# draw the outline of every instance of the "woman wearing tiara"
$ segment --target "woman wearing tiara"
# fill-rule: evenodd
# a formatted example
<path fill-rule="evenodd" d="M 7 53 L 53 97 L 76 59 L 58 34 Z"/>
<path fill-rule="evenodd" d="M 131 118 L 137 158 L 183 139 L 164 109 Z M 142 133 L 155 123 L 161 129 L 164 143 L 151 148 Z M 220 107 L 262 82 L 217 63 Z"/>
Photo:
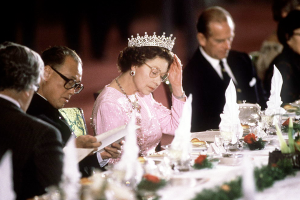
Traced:
<path fill-rule="evenodd" d="M 173 47 L 175 38 L 167 37 L 163 34 L 162 36 L 148 36 L 146 32 L 144 36 L 138 36 L 129 40 L 128 45 L 118 56 L 118 67 L 122 74 L 117 77 L 108 85 L 106 85 L 96 100 L 92 115 L 95 133 L 100 134 L 128 123 L 135 108 L 136 112 L 137 123 L 140 127 L 137 131 L 137 140 L 140 150 L 140 157 L 155 152 L 155 148 L 159 143 L 163 133 L 175 135 L 174 133 L 178 126 L 183 107 L 186 97 L 182 85 L 182 67 L 181 62 L 177 56 L 171 52 Z M 173 91 L 172 98 L 172 109 L 170 110 L 153 99 L 152 92 L 163 82 L 168 78 Z"/>

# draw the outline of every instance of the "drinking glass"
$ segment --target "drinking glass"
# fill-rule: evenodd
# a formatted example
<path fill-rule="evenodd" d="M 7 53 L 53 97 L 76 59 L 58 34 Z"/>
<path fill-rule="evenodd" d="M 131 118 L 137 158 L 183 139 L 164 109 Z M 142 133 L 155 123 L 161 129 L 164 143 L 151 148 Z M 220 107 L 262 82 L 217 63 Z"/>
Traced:
<path fill-rule="evenodd" d="M 226 151 L 226 154 L 225 152 L 224 156 L 228 156 L 232 154 L 231 153 L 230 154 L 228 150 L 229 148 L 229 144 L 232 140 L 233 135 L 232 126 L 230 125 L 225 125 L 227 126 L 222 126 L 218 127 L 220 128 L 220 133 L 223 138 L 223 144 Z"/>
<path fill-rule="evenodd" d="M 219 148 L 223 143 L 223 137 L 220 135 L 215 135 L 215 140 L 214 141 L 215 145 Z"/>
<path fill-rule="evenodd" d="M 243 132 L 241 125 L 239 124 L 233 124 L 232 123 L 231 128 L 233 135 L 234 138 L 235 136 L 236 143 L 236 145 L 235 145 L 237 149 L 241 149 L 243 145 L 242 146 L 242 142 L 240 142 L 240 137 L 242 134 L 242 130 Z M 232 143 L 235 143 L 235 142 L 232 141 Z"/>

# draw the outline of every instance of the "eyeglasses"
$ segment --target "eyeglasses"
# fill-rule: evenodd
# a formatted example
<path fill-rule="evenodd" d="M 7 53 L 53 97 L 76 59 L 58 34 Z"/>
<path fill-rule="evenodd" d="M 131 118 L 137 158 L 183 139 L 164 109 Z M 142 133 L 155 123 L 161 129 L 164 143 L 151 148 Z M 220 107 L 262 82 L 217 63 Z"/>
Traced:
<path fill-rule="evenodd" d="M 161 83 L 162 82 L 166 81 L 169 75 L 169 73 L 161 73 L 161 70 L 157 68 L 149 66 L 149 65 L 145 63 L 143 63 L 151 69 L 149 76 L 149 77 L 154 78 L 158 77 L 159 75 L 161 79 Z"/>
<path fill-rule="evenodd" d="M 73 87 L 74 89 L 75 94 L 76 94 L 80 93 L 83 89 L 84 88 L 83 84 L 77 83 L 75 80 L 67 78 L 67 77 L 62 74 L 52 67 L 51 67 L 60 77 L 66 81 L 65 85 L 64 83 L 64 88 L 68 90 L 72 89 Z"/>

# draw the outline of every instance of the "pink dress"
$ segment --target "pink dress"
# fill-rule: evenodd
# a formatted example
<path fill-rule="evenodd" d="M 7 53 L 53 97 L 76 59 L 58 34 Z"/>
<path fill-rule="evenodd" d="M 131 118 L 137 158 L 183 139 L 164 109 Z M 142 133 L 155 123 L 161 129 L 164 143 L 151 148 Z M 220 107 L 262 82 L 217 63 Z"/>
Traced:
<path fill-rule="evenodd" d="M 179 100 L 172 96 L 172 109 L 170 110 L 154 100 L 152 94 L 143 96 L 138 93 L 128 96 L 133 103 L 137 99 L 141 107 L 140 111 L 137 115 L 137 119 L 140 119 L 140 124 L 141 128 L 137 130 L 137 140 L 140 150 L 140 156 L 144 156 L 150 153 L 155 152 L 155 148 L 160 141 L 163 133 L 173 135 L 179 124 L 179 120 L 182 113 L 183 106 L 185 102 Z M 133 109 L 131 104 L 124 94 L 112 87 L 105 86 L 104 88 L 96 100 L 92 115 L 95 133 L 100 134 L 128 123 L 131 117 Z"/>

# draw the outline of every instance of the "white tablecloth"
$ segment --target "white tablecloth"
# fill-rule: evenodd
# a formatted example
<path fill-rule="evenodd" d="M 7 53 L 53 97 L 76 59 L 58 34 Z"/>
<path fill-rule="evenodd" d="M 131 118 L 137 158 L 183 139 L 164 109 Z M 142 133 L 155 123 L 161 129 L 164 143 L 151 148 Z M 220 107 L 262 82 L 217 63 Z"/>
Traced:
<path fill-rule="evenodd" d="M 166 187 L 158 193 L 162 196 L 161 200 L 168 200 L 172 199 L 181 200 L 188 200 L 193 198 L 204 189 L 212 189 L 234 179 L 238 176 L 241 176 L 245 170 L 242 164 L 243 158 L 248 157 L 252 162 L 253 166 L 258 166 L 267 165 L 268 163 L 269 152 L 273 151 L 279 144 L 275 142 L 271 142 L 264 150 L 254 150 L 256 151 L 244 150 L 236 153 L 244 155 L 240 158 L 235 158 L 235 160 L 227 160 L 223 162 L 222 161 L 213 169 L 194 170 L 187 172 L 183 172 L 175 175 L 176 179 L 181 179 L 181 181 L 173 181 L 174 183 Z M 300 199 L 298 192 L 300 188 L 300 171 L 294 176 L 289 176 L 285 179 L 277 182 L 270 188 L 266 189 L 262 192 L 257 192 L 254 199 L 261 200 L 287 199 L 289 200 Z M 197 137 L 203 140 L 213 141 L 214 135 L 219 133 L 217 132 L 202 132 L 200 133 L 193 133 L 192 137 Z M 213 133 L 212 136 L 208 134 Z"/>

